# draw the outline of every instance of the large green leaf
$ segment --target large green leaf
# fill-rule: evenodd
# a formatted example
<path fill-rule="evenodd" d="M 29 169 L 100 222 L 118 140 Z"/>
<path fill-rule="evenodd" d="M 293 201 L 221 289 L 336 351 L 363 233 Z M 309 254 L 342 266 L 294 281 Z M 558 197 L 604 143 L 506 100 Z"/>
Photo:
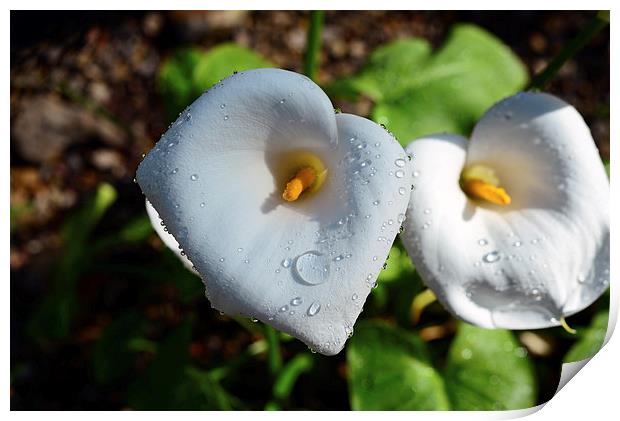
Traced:
<path fill-rule="evenodd" d="M 247 48 L 231 43 L 227 43 L 215 47 L 208 51 L 195 47 L 181 48 L 175 51 L 162 65 L 159 71 L 158 87 L 163 97 L 170 119 L 174 119 L 179 113 L 205 91 L 220 80 L 230 76 L 233 72 L 259 68 L 272 67 L 272 64 Z"/>
<path fill-rule="evenodd" d="M 480 116 L 495 102 L 518 91 L 526 85 L 528 78 L 526 69 L 519 59 L 500 40 L 476 25 L 462 24 L 454 27 L 443 47 L 433 54 L 427 42 L 419 39 L 401 40 L 381 47 L 374 51 L 362 72 L 347 79 L 336 82 L 327 89 L 332 95 L 349 97 L 356 94 L 366 95 L 376 102 L 370 116 L 377 122 L 385 125 L 405 145 L 416 137 L 439 132 L 449 132 L 467 135 Z"/>
<path fill-rule="evenodd" d="M 512 333 L 506 330 L 478 328 L 465 323 L 461 323 L 457 334 L 450 347 L 447 364 L 444 375 L 447 392 L 454 410 L 500 410 L 524 408 L 534 406 L 536 398 L 536 383 L 532 365 L 527 356 L 527 352 L 515 339 Z"/>
<path fill-rule="evenodd" d="M 355 335 L 351 339 L 347 348 L 348 376 L 351 407 L 356 410 L 449 410 L 448 400 L 441 377 L 430 364 L 425 344 L 413 333 L 379 322 L 362 321 L 358 323 Z"/>
<path fill-rule="evenodd" d="M 594 356 L 602 347 L 608 326 L 609 311 L 602 311 L 595 315 L 590 326 L 581 332 L 579 328 L 578 330 L 579 340 L 572 346 L 564 357 L 563 362 L 573 362 L 582 360 Z"/>

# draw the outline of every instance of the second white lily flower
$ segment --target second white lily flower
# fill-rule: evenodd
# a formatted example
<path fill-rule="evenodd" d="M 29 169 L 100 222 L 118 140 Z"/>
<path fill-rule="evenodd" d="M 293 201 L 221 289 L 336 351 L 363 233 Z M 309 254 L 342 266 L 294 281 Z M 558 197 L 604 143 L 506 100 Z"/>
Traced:
<path fill-rule="evenodd" d="M 178 242 L 203 279 L 209 299 L 214 307 L 228 314 L 253 317 L 299 338 L 316 351 L 332 356 L 341 350 L 379 273 L 402 221 L 409 198 L 411 174 L 408 158 L 399 143 L 381 127 L 367 119 L 345 114 L 334 114 L 333 106 L 323 91 L 307 77 L 278 69 L 260 69 L 232 75 L 206 92 L 183 113 L 141 163 L 137 173 L 138 183 L 176 241 L 166 241 L 173 246 Z M 166 237 L 157 220 L 151 211 L 158 233 Z"/>
<path fill-rule="evenodd" d="M 564 318 L 587 307 L 603 293 L 609 284 L 609 181 L 587 125 L 573 107 L 548 94 L 522 93 L 504 100 L 492 107 L 476 125 L 470 140 L 454 135 L 429 136 L 413 141 L 406 150 L 414 155 L 413 175 L 414 186 L 408 211 L 403 241 L 423 279 L 445 306 L 459 318 L 479 326 L 515 329 L 535 329 L 565 324 Z"/>

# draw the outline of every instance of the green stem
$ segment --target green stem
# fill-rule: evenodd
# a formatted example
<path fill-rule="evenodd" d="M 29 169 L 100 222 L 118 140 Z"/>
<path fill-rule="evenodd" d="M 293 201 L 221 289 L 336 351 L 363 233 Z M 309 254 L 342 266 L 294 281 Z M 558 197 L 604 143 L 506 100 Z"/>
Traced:
<path fill-rule="evenodd" d="M 578 35 L 556 56 L 553 59 L 544 70 L 534 77 L 529 88 L 531 90 L 543 90 L 563 65 L 580 50 L 585 46 L 604 28 L 609 24 L 609 13 L 599 12 L 586 27 L 584 27 Z"/>
<path fill-rule="evenodd" d="M 307 35 L 307 42 L 304 60 L 304 72 L 311 80 L 316 80 L 316 76 L 320 58 L 321 39 L 324 17 L 324 11 L 311 11 L 310 24 Z"/>
<path fill-rule="evenodd" d="M 278 332 L 273 328 L 265 324 L 264 329 L 265 338 L 267 343 L 268 361 L 268 366 L 270 374 L 274 379 L 278 375 L 281 369 L 282 365 L 282 359 L 279 339 Z"/>

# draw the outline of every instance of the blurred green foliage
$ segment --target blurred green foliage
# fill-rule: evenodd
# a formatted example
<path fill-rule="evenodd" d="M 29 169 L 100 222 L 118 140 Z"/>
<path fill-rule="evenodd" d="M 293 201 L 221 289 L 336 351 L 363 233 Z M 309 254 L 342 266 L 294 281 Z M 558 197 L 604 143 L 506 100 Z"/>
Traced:
<path fill-rule="evenodd" d="M 564 357 L 563 362 L 573 362 L 582 360 L 593 356 L 602 348 L 608 327 L 609 311 L 601 311 L 596 314 L 593 319 L 590 326 L 584 329 L 579 329 L 577 333 L 578 339 L 576 343 L 569 350 Z"/>
<path fill-rule="evenodd" d="M 236 72 L 257 68 L 274 67 L 271 63 L 247 48 L 231 43 L 226 43 L 213 48 L 208 51 L 194 47 L 183 48 L 178 50 L 164 62 L 159 71 L 158 88 L 163 98 L 171 121 L 175 119 L 180 112 L 214 84 Z"/>
<path fill-rule="evenodd" d="M 493 103 L 525 87 L 528 77 L 526 69 L 520 60 L 495 36 L 476 26 L 463 24 L 455 26 L 443 46 L 435 53 L 424 39 L 404 39 L 380 47 L 372 53 L 365 67 L 360 73 L 335 82 L 327 87 L 328 93 L 338 97 L 355 98 L 360 94 L 367 96 L 375 103 L 370 116 L 375 121 L 384 125 L 405 145 L 415 138 L 433 133 L 446 132 L 468 135 L 474 124 Z"/>
<path fill-rule="evenodd" d="M 61 230 L 61 235 L 63 247 L 61 256 L 54 270 L 51 289 L 37 309 L 30 320 L 27 327 L 29 335 L 38 342 L 45 342 L 51 339 L 63 338 L 69 334 L 72 322 L 78 308 L 76 289 L 79 280 L 88 266 L 91 258 L 90 235 L 92 231 L 108 209 L 115 202 L 117 194 L 115 189 L 111 185 L 104 183 L 98 186 L 95 193 L 77 213 L 68 218 Z"/>

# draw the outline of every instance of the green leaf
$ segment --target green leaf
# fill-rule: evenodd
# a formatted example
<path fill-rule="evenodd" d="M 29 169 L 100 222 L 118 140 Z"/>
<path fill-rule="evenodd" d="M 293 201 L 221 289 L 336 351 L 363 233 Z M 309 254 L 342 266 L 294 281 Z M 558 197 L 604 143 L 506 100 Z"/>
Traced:
<path fill-rule="evenodd" d="M 101 337 L 96 344 L 93 355 L 93 360 L 94 376 L 96 381 L 101 384 L 108 384 L 120 378 L 130 371 L 134 363 L 135 352 L 131 348 L 131 342 L 139 338 L 143 334 L 145 323 L 145 319 L 133 310 L 118 317 L 105 327 Z"/>
<path fill-rule="evenodd" d="M 417 39 L 402 40 L 380 47 L 372 53 L 369 61 L 360 74 L 337 82 L 326 89 L 336 96 L 366 95 L 376 102 L 370 116 L 377 122 L 385 125 L 405 145 L 415 138 L 438 132 L 448 132 L 468 135 L 474 124 L 489 107 L 499 100 L 516 92 L 526 85 L 528 78 L 525 66 L 499 39 L 477 26 L 465 24 L 455 26 L 443 46 L 434 55 L 426 41 Z"/>
<path fill-rule="evenodd" d="M 457 334 L 451 345 L 444 375 L 447 391 L 454 410 L 502 410 L 532 407 L 536 401 L 536 385 L 532 364 L 527 356 L 527 352 L 516 340 L 511 332 L 506 330 L 478 328 L 465 323 L 461 323 Z"/>
<path fill-rule="evenodd" d="M 563 362 L 573 362 L 582 360 L 594 356 L 602 347 L 608 326 L 609 311 L 602 311 L 595 315 L 590 326 L 582 331 L 579 328 L 577 333 L 579 340 L 572 346 L 564 357 Z"/>
<path fill-rule="evenodd" d="M 425 344 L 413 333 L 379 322 L 362 321 L 358 323 L 355 335 L 351 339 L 347 348 L 348 378 L 351 407 L 355 410 L 445 410 L 450 409 L 442 378 L 430 364 Z"/>
<path fill-rule="evenodd" d="M 89 238 L 92 231 L 108 209 L 115 202 L 117 194 L 115 189 L 107 183 L 102 183 L 97 188 L 94 194 L 81 209 L 69 217 L 61 229 L 63 252 L 54 271 L 52 288 L 34 312 L 27 328 L 29 335 L 41 343 L 51 339 L 60 339 L 66 337 L 70 330 L 73 319 L 78 310 L 77 293 L 77 284 L 80 278 L 89 266 L 91 259 L 91 250 Z"/>
<path fill-rule="evenodd" d="M 167 110 L 171 119 L 175 118 L 181 111 L 208 89 L 220 80 L 225 78 L 237 71 L 242 71 L 257 68 L 274 67 L 271 63 L 247 48 L 231 43 L 226 43 L 215 47 L 208 51 L 196 47 L 182 48 L 175 51 L 162 65 L 159 71 L 158 84 L 159 90 L 164 99 Z"/>

